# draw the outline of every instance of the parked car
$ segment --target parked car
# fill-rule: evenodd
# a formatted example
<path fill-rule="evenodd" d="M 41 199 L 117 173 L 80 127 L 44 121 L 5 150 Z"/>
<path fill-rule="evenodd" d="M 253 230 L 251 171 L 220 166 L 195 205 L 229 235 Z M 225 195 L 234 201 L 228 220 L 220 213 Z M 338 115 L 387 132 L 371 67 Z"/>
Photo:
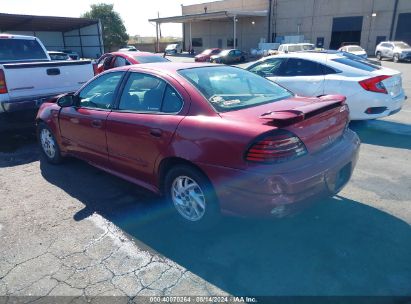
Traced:
<path fill-rule="evenodd" d="M 71 59 L 74 60 L 78 60 L 80 59 L 80 55 L 75 51 L 67 49 L 62 49 L 64 50 L 58 50 L 61 52 L 68 54 Z"/>
<path fill-rule="evenodd" d="M 368 57 L 366 52 L 364 49 L 357 45 L 347 45 L 340 48 L 339 51 L 347 52 L 355 55 L 366 59 Z"/>
<path fill-rule="evenodd" d="M 165 62 L 169 62 L 168 59 L 153 53 L 147 52 L 114 52 L 110 53 L 107 53 L 100 57 L 97 62 L 97 74 L 107 70 L 117 67 L 128 65 L 139 64 L 144 63 Z"/>
<path fill-rule="evenodd" d="M 376 49 L 375 54 L 378 60 L 382 60 L 384 58 L 392 59 L 394 62 L 405 61 L 411 61 L 411 45 L 410 47 L 407 43 L 400 41 L 384 41 L 386 42 L 381 42 L 377 45 Z"/>
<path fill-rule="evenodd" d="M 117 51 L 122 52 L 136 52 L 140 51 L 138 49 L 137 50 L 135 46 L 127 46 L 123 48 L 121 48 Z"/>
<path fill-rule="evenodd" d="M 168 44 L 165 49 L 165 53 L 168 55 L 176 55 L 178 53 L 182 53 L 182 48 L 180 44 Z"/>
<path fill-rule="evenodd" d="M 276 54 L 292 53 L 297 52 L 310 50 L 314 50 L 315 49 L 315 45 L 310 43 L 298 43 L 294 44 L 281 44 L 278 49 Z"/>
<path fill-rule="evenodd" d="M 358 157 L 359 139 L 347 126 L 349 113 L 343 96 L 333 95 L 316 98 L 299 97 L 278 85 L 243 69 L 228 66 L 192 63 L 157 63 L 131 66 L 114 69 L 99 75 L 74 94 L 67 94 L 58 98 L 56 103 L 43 104 L 37 116 L 39 143 L 44 156 L 50 163 L 60 163 L 65 155 L 78 157 L 100 168 L 159 194 L 164 194 L 170 208 L 163 211 L 168 216 L 174 214 L 188 225 L 210 225 L 221 213 L 242 216 L 284 216 L 303 205 L 303 201 L 314 196 L 333 196 L 348 182 Z"/>
<path fill-rule="evenodd" d="M 47 52 L 49 56 L 52 61 L 57 61 L 72 60 L 69 55 L 63 52 L 55 51 L 49 51 Z"/>
<path fill-rule="evenodd" d="M 45 48 L 39 39 L 35 37 L 18 35 L 4 34 L 0 34 L 0 130 L 5 130 L 24 127 L 33 126 L 35 116 L 41 103 L 50 98 L 59 94 L 76 91 L 85 83 L 94 76 L 94 69 L 91 61 L 77 61 L 73 60 L 65 62 L 52 62 Z"/>
<path fill-rule="evenodd" d="M 205 50 L 201 53 L 195 56 L 195 62 L 209 62 L 212 55 L 218 55 L 222 50 L 218 48 L 213 48 L 211 49 L 207 49 Z"/>
<path fill-rule="evenodd" d="M 210 62 L 215 63 L 220 63 L 229 64 L 245 62 L 246 60 L 246 53 L 240 50 L 236 49 L 227 49 L 229 50 L 224 50 L 220 52 L 220 53 L 216 55 L 212 55 L 210 58 Z"/>
<path fill-rule="evenodd" d="M 397 71 L 368 63 L 363 60 L 353 60 L 338 52 L 333 53 L 321 52 L 302 52 L 300 53 L 278 55 L 265 58 L 248 67 L 248 70 L 265 77 L 283 86 L 301 96 L 319 96 L 325 94 L 341 94 L 347 97 L 347 103 L 350 109 L 350 119 L 355 120 L 362 120 L 379 118 L 391 115 L 401 110 L 405 100 L 404 89 L 403 91 L 401 73 Z"/>

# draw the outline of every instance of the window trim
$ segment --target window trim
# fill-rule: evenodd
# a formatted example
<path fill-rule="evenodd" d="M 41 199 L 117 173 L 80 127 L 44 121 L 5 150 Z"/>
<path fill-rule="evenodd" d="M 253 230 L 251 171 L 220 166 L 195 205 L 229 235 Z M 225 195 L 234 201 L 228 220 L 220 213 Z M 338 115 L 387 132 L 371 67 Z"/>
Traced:
<path fill-rule="evenodd" d="M 186 103 L 183 97 L 179 91 L 165 79 L 163 77 L 149 73 L 140 71 L 127 71 L 126 76 L 124 76 L 123 80 L 118 92 L 113 106 L 111 109 L 112 112 L 126 113 L 139 114 L 146 114 L 167 115 L 180 115 L 184 108 Z M 177 93 L 182 102 L 182 106 L 178 112 L 168 113 L 156 111 L 143 111 L 127 110 L 119 109 L 120 101 L 121 101 L 121 97 L 124 91 L 124 89 L 130 77 L 133 73 L 143 74 L 152 77 L 157 78 L 165 82 L 166 85 L 162 94 L 162 98 L 160 110 L 161 110 L 163 105 L 165 92 L 168 85 Z"/>

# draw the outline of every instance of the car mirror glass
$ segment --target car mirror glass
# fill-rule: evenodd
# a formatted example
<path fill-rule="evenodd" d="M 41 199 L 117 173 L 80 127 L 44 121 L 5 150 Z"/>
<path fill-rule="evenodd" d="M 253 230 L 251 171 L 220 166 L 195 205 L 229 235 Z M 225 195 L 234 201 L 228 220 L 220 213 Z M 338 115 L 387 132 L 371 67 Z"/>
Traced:
<path fill-rule="evenodd" d="M 57 99 L 57 104 L 61 107 L 70 107 L 75 105 L 75 100 L 74 95 L 63 95 Z"/>

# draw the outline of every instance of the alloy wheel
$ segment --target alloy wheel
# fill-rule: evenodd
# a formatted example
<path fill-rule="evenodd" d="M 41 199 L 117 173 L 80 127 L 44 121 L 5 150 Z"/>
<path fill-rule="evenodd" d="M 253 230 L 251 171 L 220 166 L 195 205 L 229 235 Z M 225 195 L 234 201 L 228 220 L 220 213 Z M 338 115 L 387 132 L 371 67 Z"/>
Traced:
<path fill-rule="evenodd" d="M 41 130 L 40 137 L 41 143 L 43 150 L 47 156 L 48 157 L 51 159 L 56 155 L 56 144 L 53 137 L 51 133 L 48 129 L 44 128 Z"/>
<path fill-rule="evenodd" d="M 206 203 L 205 196 L 201 188 L 197 182 L 191 178 L 187 176 L 179 176 L 174 179 L 171 188 L 171 196 L 175 207 L 181 216 L 190 221 L 198 221 L 204 216 L 206 209 Z"/>

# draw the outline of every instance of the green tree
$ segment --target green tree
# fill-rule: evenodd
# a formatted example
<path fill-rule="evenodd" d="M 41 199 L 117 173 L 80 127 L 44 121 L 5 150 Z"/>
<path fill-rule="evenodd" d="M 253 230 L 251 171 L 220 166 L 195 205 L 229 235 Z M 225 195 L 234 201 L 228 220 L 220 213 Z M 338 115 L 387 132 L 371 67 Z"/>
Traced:
<path fill-rule="evenodd" d="M 103 31 L 103 35 L 104 47 L 106 51 L 110 51 L 116 48 L 121 47 L 127 44 L 129 37 L 127 33 L 123 22 L 119 14 L 114 11 L 113 4 L 107 4 L 102 3 L 98 4 L 91 4 L 91 10 L 83 14 L 82 17 L 87 18 L 96 19 L 100 19 L 102 26 Z"/>

